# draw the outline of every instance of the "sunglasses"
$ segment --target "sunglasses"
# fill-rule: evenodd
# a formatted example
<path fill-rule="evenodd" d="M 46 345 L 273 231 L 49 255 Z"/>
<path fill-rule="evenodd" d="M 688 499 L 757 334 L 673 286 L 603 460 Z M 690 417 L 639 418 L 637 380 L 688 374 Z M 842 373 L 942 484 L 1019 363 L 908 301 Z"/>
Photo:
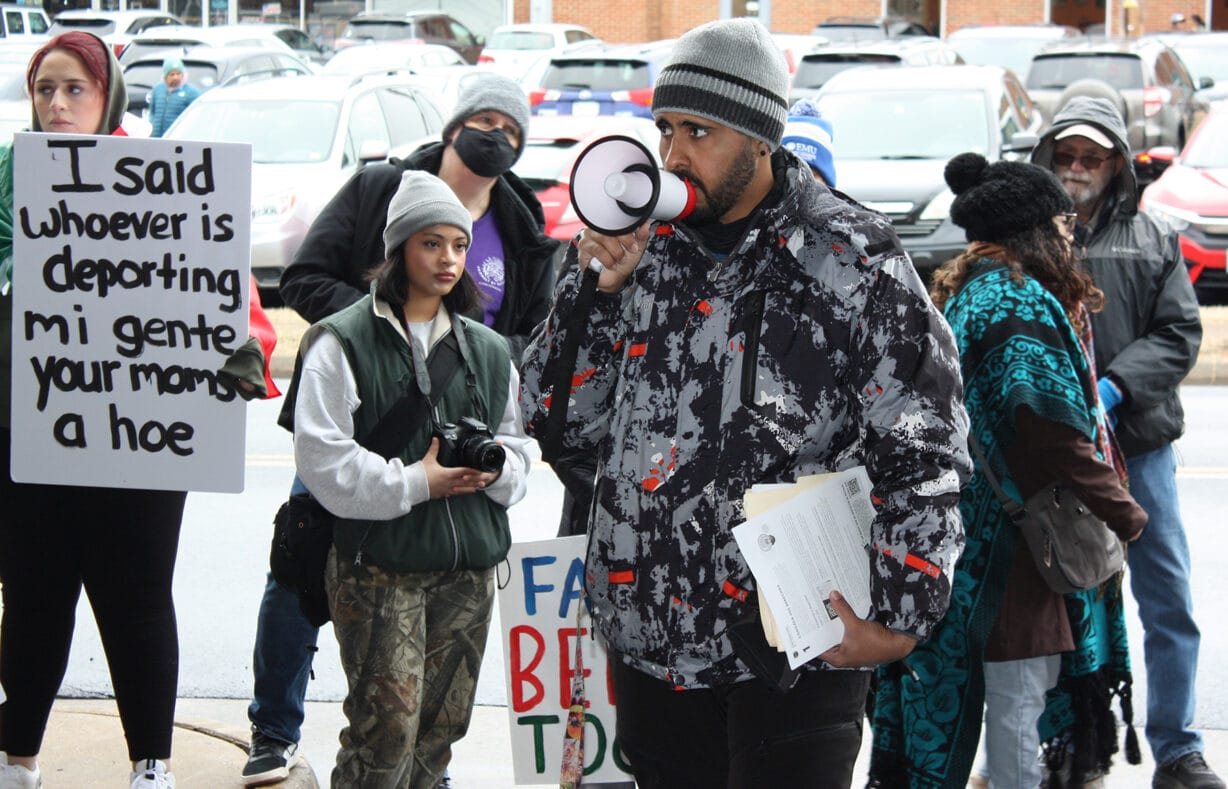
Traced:
<path fill-rule="evenodd" d="M 1069 232 L 1073 232 L 1077 225 L 1077 213 L 1073 212 L 1064 212 L 1056 216 L 1059 223 L 1063 229 Z"/>
<path fill-rule="evenodd" d="M 1077 160 L 1084 169 L 1088 171 L 1093 171 L 1098 170 L 1103 163 L 1114 158 L 1115 154 L 1112 154 L 1103 158 L 1091 155 L 1077 156 L 1067 153 L 1055 152 L 1052 157 L 1054 164 L 1061 167 L 1070 167 Z"/>

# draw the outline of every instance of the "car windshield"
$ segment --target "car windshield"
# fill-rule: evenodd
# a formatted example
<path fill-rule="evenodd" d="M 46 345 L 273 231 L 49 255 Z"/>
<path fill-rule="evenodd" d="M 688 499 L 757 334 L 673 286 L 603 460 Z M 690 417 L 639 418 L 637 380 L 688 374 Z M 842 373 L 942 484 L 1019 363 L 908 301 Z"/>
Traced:
<path fill-rule="evenodd" d="M 648 64 L 643 61 L 620 59 L 553 60 L 542 79 L 542 88 L 605 91 L 619 91 L 651 87 Z"/>
<path fill-rule="evenodd" d="M 505 31 L 493 33 L 487 45 L 487 49 L 498 50 L 545 50 L 554 47 L 554 38 L 551 34 L 544 32 L 520 31 Z"/>
<path fill-rule="evenodd" d="M 280 164 L 321 162 L 329 157 L 334 140 L 340 105 L 335 101 L 276 99 L 263 98 L 249 101 L 229 100 L 192 104 L 173 128 L 172 137 L 179 139 L 251 143 L 253 162 Z"/>
<path fill-rule="evenodd" d="M 156 60 L 133 64 L 124 70 L 124 80 L 127 87 L 148 88 L 154 86 L 163 80 L 162 64 Z M 196 62 L 190 62 L 185 65 L 187 81 L 203 92 L 217 85 L 219 77 L 217 67 L 211 64 Z"/>
<path fill-rule="evenodd" d="M 1228 58 L 1220 47 L 1202 46 L 1195 45 L 1183 46 L 1178 45 L 1177 50 L 1178 54 L 1189 70 L 1196 78 L 1207 77 L 1213 78 L 1217 84 L 1228 82 Z"/>
<path fill-rule="evenodd" d="M 1205 169 L 1228 168 L 1228 112 L 1220 111 L 1208 115 L 1195 136 L 1182 154 L 1181 163 L 1186 166 Z"/>
<path fill-rule="evenodd" d="M 114 32 L 115 21 L 104 18 L 64 18 L 55 20 L 47 34 L 52 37 L 73 30 L 84 30 L 100 36 Z"/>
<path fill-rule="evenodd" d="M 407 23 L 384 21 L 351 21 L 345 30 L 342 37 L 348 39 L 369 39 L 378 41 L 397 40 L 411 37 L 411 25 Z"/>
<path fill-rule="evenodd" d="M 1063 89 L 1075 81 L 1086 79 L 1100 80 L 1119 90 L 1143 89 L 1144 85 L 1141 58 L 1128 54 L 1096 54 L 1092 55 L 1070 55 L 1037 57 L 1033 61 L 1027 77 L 1026 88 L 1030 90 L 1039 89 Z"/>
<path fill-rule="evenodd" d="M 1036 38 L 984 37 L 986 38 L 952 38 L 949 42 L 957 51 L 966 63 L 977 65 L 994 65 L 1006 67 L 1015 73 L 1021 80 L 1026 78 L 1033 57 L 1048 40 Z"/>
<path fill-rule="evenodd" d="M 888 38 L 886 32 L 881 26 L 873 25 L 820 25 L 812 32 L 831 41 L 848 41 L 879 40 Z"/>
<path fill-rule="evenodd" d="M 856 66 L 867 65 L 880 65 L 884 64 L 899 65 L 901 61 L 900 57 L 895 55 L 852 53 L 834 53 L 818 56 L 806 56 L 798 66 L 794 77 L 793 88 L 816 89 L 820 87 L 836 74 Z"/>
<path fill-rule="evenodd" d="M 857 91 L 820 94 L 817 103 L 824 117 L 830 120 L 837 131 L 837 159 L 948 159 L 966 150 L 986 154 L 990 153 L 990 132 L 984 94 L 970 90 L 927 90 L 912 91 Z M 853 133 L 841 134 L 839 130 L 857 130 Z"/>

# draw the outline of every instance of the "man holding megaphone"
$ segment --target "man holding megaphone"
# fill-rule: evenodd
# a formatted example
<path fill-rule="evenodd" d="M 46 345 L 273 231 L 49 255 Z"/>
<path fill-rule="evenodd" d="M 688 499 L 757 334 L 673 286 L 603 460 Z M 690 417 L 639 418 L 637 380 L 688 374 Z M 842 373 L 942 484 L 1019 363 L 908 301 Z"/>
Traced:
<path fill-rule="evenodd" d="M 619 743 L 640 787 L 849 786 L 859 745 L 871 668 L 903 659 L 947 611 L 953 568 L 963 546 L 958 489 L 970 471 L 958 357 L 948 326 L 935 310 L 887 219 L 828 189 L 795 154 L 780 147 L 787 114 L 788 73 L 781 53 L 758 22 L 735 18 L 700 26 L 680 38 L 655 87 L 653 104 L 666 178 L 683 181 L 694 197 L 680 218 L 649 210 L 639 225 L 612 234 L 587 228 L 572 243 L 550 316 L 526 349 L 521 400 L 528 429 L 548 454 L 585 449 L 599 458 L 586 568 L 587 590 L 595 623 L 610 651 Z M 843 642 L 795 671 L 764 640 L 755 605 L 754 581 L 730 531 L 745 519 L 742 496 L 750 486 L 860 465 L 867 467 L 877 511 L 872 529 L 871 610 L 862 620 L 837 593 L 831 601 L 844 626 Z M 602 211 L 601 192 L 635 212 L 644 201 L 611 196 L 606 173 L 596 172 L 600 187 L 583 187 L 581 216 Z M 606 169 L 620 172 L 637 165 L 619 160 Z"/>

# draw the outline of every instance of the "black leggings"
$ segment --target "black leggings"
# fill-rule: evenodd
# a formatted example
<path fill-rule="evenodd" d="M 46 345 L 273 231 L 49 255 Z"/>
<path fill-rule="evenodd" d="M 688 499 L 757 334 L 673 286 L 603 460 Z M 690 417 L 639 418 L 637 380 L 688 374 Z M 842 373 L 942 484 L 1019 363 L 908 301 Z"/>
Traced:
<path fill-rule="evenodd" d="M 105 488 L 19 484 L 10 481 L 10 432 L 2 429 L 0 437 L 0 579 L 3 585 L 3 618 L 0 627 L 0 681 L 8 698 L 0 708 L 0 749 L 15 757 L 38 755 L 50 711 L 66 669 L 80 591 L 83 584 L 92 606 L 107 660 L 131 760 L 170 757 L 178 671 L 178 636 L 172 594 L 172 580 L 186 493 Z"/>

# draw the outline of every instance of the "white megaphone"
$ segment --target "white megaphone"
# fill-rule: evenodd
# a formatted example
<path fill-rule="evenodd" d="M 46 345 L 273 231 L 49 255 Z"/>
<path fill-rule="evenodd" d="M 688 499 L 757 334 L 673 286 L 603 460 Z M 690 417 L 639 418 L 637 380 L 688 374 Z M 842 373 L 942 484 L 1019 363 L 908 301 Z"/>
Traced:
<path fill-rule="evenodd" d="M 606 235 L 621 235 L 636 229 L 645 219 L 680 220 L 690 214 L 695 204 L 695 191 L 690 182 L 658 167 L 649 149 L 636 139 L 619 134 L 600 139 L 589 145 L 577 158 L 570 181 L 571 204 L 581 221 L 591 229 Z"/>

